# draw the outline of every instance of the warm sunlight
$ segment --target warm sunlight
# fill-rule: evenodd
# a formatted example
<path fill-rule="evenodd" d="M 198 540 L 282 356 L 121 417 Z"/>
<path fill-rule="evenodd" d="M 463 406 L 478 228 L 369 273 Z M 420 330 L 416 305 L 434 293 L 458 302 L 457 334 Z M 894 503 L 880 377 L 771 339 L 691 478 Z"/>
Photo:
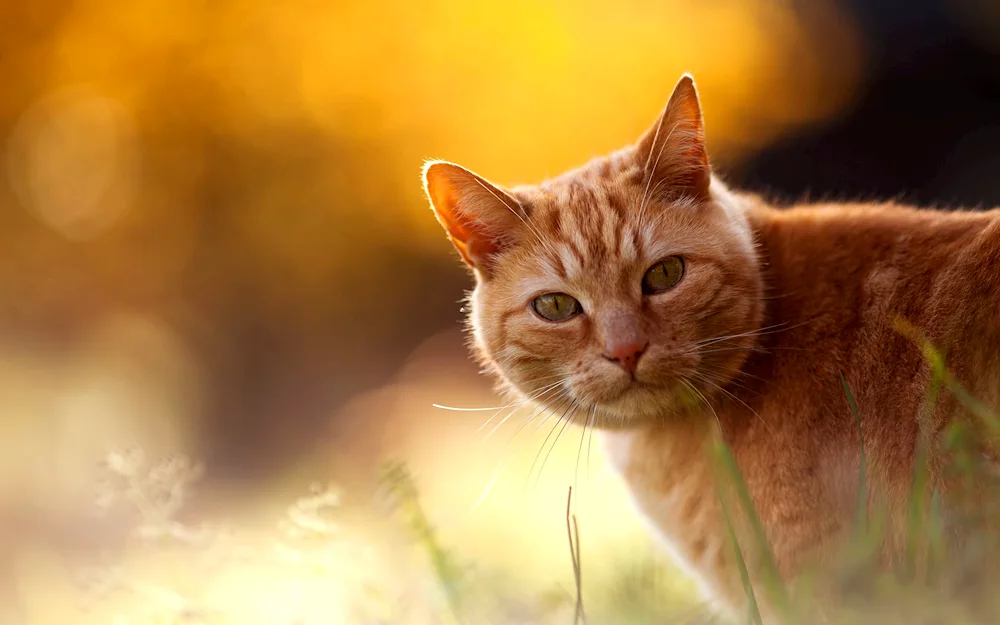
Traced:
<path fill-rule="evenodd" d="M 457 162 L 499 185 L 534 184 L 634 142 L 659 117 L 682 73 L 695 75 L 708 155 L 719 181 L 766 201 L 895 197 L 901 202 L 1000 203 L 996 181 L 995 59 L 1000 27 L 990 3 L 967 0 L 882 9 L 846 0 L 622 0 L 405 1 L 10 0 L 0 9 L 0 418 L 0 625 L 279 624 L 555 622 L 633 622 L 689 616 L 706 605 L 685 567 L 671 560 L 672 541 L 655 539 L 624 478 L 611 468 L 600 435 L 499 393 L 469 350 L 463 297 L 473 284 L 431 211 L 419 176 L 429 158 Z M 795 323 L 770 318 L 806 305 L 766 275 L 767 330 L 749 330 L 755 338 Z M 764 271 L 802 261 L 822 247 L 809 231 L 759 262 Z M 894 270 L 880 268 L 875 280 L 826 290 L 868 302 L 893 293 Z M 719 389 L 754 411 L 777 367 L 752 370 L 762 387 Z M 575 571 L 567 526 L 568 488 L 580 533 L 581 571 Z M 822 364 L 790 367 L 802 375 L 849 361 L 846 349 L 819 353 Z M 878 365 L 843 377 L 857 387 L 894 367 Z M 838 263 L 864 256 L 887 249 L 871 242 L 854 254 L 844 243 Z M 963 256 L 931 250 L 920 257 L 937 267 Z M 791 467 L 778 452 L 762 466 Z M 853 326 L 814 335 L 852 337 Z M 722 246 L 703 228 L 697 244 Z"/>

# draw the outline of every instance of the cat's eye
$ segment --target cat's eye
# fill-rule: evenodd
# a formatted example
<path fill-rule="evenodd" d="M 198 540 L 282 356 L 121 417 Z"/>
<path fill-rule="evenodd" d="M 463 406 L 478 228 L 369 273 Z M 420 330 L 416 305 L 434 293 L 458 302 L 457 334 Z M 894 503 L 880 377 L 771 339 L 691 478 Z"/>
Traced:
<path fill-rule="evenodd" d="M 644 294 L 654 294 L 668 290 L 676 286 L 684 276 L 685 264 L 682 258 L 678 256 L 672 256 L 657 263 L 647 270 L 642 280 L 642 289 Z"/>
<path fill-rule="evenodd" d="M 583 311 L 582 308 L 577 300 L 567 294 L 561 293 L 549 293 L 537 297 L 533 300 L 531 305 L 534 311 L 541 317 L 546 320 L 556 322 L 566 320 Z"/>

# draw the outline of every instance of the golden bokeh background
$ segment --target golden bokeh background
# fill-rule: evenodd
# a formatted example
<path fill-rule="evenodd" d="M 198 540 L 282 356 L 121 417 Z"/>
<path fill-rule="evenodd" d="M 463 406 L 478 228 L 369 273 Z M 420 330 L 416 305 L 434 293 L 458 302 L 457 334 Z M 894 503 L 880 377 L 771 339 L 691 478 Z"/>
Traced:
<path fill-rule="evenodd" d="M 490 413 L 443 411 L 431 405 L 494 406 L 498 401 L 465 353 L 458 302 L 469 282 L 422 198 L 418 172 L 425 158 L 443 158 L 461 163 L 502 184 L 536 181 L 628 143 L 652 123 L 682 71 L 694 73 L 703 100 L 710 151 L 723 172 L 789 133 L 837 118 L 855 102 L 867 46 L 851 13 L 834 2 L 704 0 L 537 1 L 356 1 L 36 0 L 0 3 L 0 446 L 0 549 L 29 622 L 146 622 L 115 602 L 118 621 L 99 611 L 82 616 L 63 594 L 45 549 L 63 541 L 85 551 L 101 543 L 80 519 L 107 453 L 139 447 L 151 458 L 180 453 L 202 463 L 205 472 L 183 514 L 262 527 L 316 481 L 341 487 L 345 532 L 359 541 L 389 544 L 373 529 L 377 469 L 386 457 L 406 460 L 420 487 L 424 507 L 443 538 L 463 556 L 522 574 L 522 582 L 541 586 L 570 579 L 563 524 L 566 485 L 577 483 L 585 559 L 649 547 L 621 487 L 603 465 L 596 440 L 590 461 L 577 429 L 568 430 L 537 483 L 529 471 L 545 430 L 509 441 L 519 419 L 487 440 L 479 427 Z M 191 563 L 162 552 L 125 549 L 125 560 L 179 594 L 203 592 L 234 604 L 275 591 L 291 578 L 276 567 L 181 575 Z M 328 578 L 322 583 L 295 581 L 296 589 L 317 597 L 268 601 L 316 603 L 344 591 Z M 513 461 L 476 507 L 496 468 Z M 231 622 L 276 622 L 245 615 Z M 587 583 L 604 579 L 596 566 Z"/>

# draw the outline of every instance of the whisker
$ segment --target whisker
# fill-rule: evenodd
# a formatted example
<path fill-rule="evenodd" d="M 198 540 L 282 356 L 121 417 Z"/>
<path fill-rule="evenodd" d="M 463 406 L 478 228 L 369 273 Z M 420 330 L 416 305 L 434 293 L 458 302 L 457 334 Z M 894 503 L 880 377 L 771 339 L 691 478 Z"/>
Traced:
<path fill-rule="evenodd" d="M 592 442 L 595 423 L 597 406 L 595 404 L 592 410 L 590 421 L 590 431 L 588 436 L 587 453 L 587 475 L 589 481 L 590 473 L 590 462 Z"/>
<path fill-rule="evenodd" d="M 517 205 L 517 209 L 511 206 L 504 198 L 500 196 L 490 187 L 476 178 L 475 180 L 482 188 L 486 190 L 505 206 L 509 211 L 515 215 L 532 234 L 542 246 L 544 248 L 551 253 L 556 253 L 551 245 L 527 219 L 527 213 L 516 198 L 508 198 L 514 200 Z"/>
<path fill-rule="evenodd" d="M 693 384 L 685 378 L 681 378 L 681 382 L 686 384 L 685 385 L 690 389 L 700 398 L 711 411 L 717 422 L 721 432 L 722 428 L 721 422 L 714 408 L 702 392 Z"/>
<path fill-rule="evenodd" d="M 574 476 L 574 490 L 578 485 L 578 479 L 580 459 L 582 454 L 584 439 L 587 434 L 589 426 L 591 433 L 592 431 L 592 426 L 596 412 L 596 404 L 591 408 L 589 418 L 583 425 L 580 438 Z M 590 450 L 588 446 L 588 469 L 589 467 L 589 452 Z"/>
<path fill-rule="evenodd" d="M 785 328 L 789 322 L 783 322 L 775 324 L 769 325 L 739 333 L 710 338 L 697 342 L 700 345 L 729 338 L 736 338 L 745 336 L 765 334 L 771 333 L 785 329 L 791 329 L 789 328 Z"/>
<path fill-rule="evenodd" d="M 511 411 L 493 427 L 491 431 L 482 439 L 487 440 L 501 427 L 512 417 L 521 406 L 519 406 Z M 562 381 L 561 381 L 556 384 L 549 387 L 545 391 L 534 396 L 530 401 L 536 401 L 545 395 L 558 388 Z"/>
<path fill-rule="evenodd" d="M 518 381 L 518 384 L 523 386 L 532 384 L 553 379 L 558 378 L 562 379 L 568 377 L 561 373 L 556 374 L 548 375 L 522 381 Z"/>
<path fill-rule="evenodd" d="M 537 411 L 528 419 L 519 426 L 511 436 L 508 442 L 512 441 L 525 427 L 529 425 L 545 412 L 549 410 L 549 414 L 543 418 L 541 422 L 536 426 L 534 431 L 536 432 L 542 428 L 554 414 L 553 410 L 559 410 L 564 405 L 566 401 L 572 401 L 569 389 L 563 389 L 560 393 L 556 394 L 548 403 Z"/>
<path fill-rule="evenodd" d="M 731 377 L 733 381 L 737 381 L 739 377 L 745 377 L 754 379 L 763 383 L 768 382 L 765 379 L 740 369 L 741 370 L 733 370 L 715 366 L 703 362 L 698 365 L 699 370 L 710 372 L 720 376 L 719 381 L 726 381 L 722 376 Z"/>
<path fill-rule="evenodd" d="M 748 351 L 762 353 L 768 353 L 768 351 L 762 348 L 755 346 L 734 346 L 732 347 L 726 347 L 707 350 L 699 350 L 692 352 L 698 355 L 736 351 Z"/>
<path fill-rule="evenodd" d="M 507 200 L 498 195 L 493 189 L 479 180 L 475 179 L 476 183 L 489 193 L 496 199 L 501 202 L 504 206 L 522 222 L 528 230 L 538 238 L 539 242 L 542 242 L 541 237 L 537 232 L 528 222 L 522 206 L 518 203 L 517 209 L 511 206 Z"/>
<path fill-rule="evenodd" d="M 755 397 L 762 397 L 762 392 L 748 386 L 737 378 L 710 371 L 699 371 L 698 374 L 706 381 L 711 381 L 718 385 L 725 387 L 731 386 L 737 388 L 742 393 L 748 394 Z"/>
<path fill-rule="evenodd" d="M 770 346 L 766 349 L 758 346 L 748 345 L 738 345 L 706 350 L 695 349 L 683 353 L 688 354 L 696 354 L 700 355 L 720 352 L 735 351 L 751 351 L 765 354 L 769 354 L 774 351 L 809 351 L 808 349 L 788 346 Z M 725 339 L 720 339 L 720 343 L 726 340 L 732 340 L 735 338 L 745 338 L 741 336 L 739 337 L 728 337 Z M 710 347 L 711 343 L 705 345 Z"/>
<path fill-rule="evenodd" d="M 467 412 L 475 412 L 497 410 L 502 410 L 516 404 L 509 404 L 505 406 L 495 407 L 470 408 L 462 407 L 457 407 L 433 403 L 432 407 L 439 409 L 448 411 Z"/>
<path fill-rule="evenodd" d="M 645 166 L 647 175 L 647 180 L 638 213 L 637 223 L 642 224 L 645 214 L 645 209 L 650 196 L 649 187 L 657 167 L 659 161 L 669 142 L 669 140 L 673 133 L 679 126 L 680 122 L 674 124 L 662 142 L 657 142 L 664 117 L 661 117 L 654 133 L 653 143 L 652 147 L 660 146 L 651 168 L 649 166 L 649 161 L 652 155 L 648 155 Z M 661 179 L 658 184 L 663 181 Z"/>
<path fill-rule="evenodd" d="M 695 343 L 695 347 L 706 347 L 714 344 L 739 338 L 756 337 L 766 335 L 779 331 L 781 329 L 765 328 L 754 330 L 711 338 L 702 340 Z"/>
<path fill-rule="evenodd" d="M 655 170 L 655 166 L 658 162 L 660 157 L 660 151 L 657 154 L 653 169 L 649 167 L 652 156 L 652 151 L 647 157 L 644 166 L 646 180 L 643 193 L 640 200 L 637 222 L 641 225 L 645 205 L 649 191 L 649 187 L 653 178 L 653 173 Z M 654 132 L 653 143 L 653 147 L 656 147 L 659 135 L 662 125 L 663 118 L 661 117 Z"/>
<path fill-rule="evenodd" d="M 559 416 L 542 443 L 533 461 L 528 473 L 528 482 L 530 478 L 539 459 L 553 433 L 556 431 L 563 419 L 577 404 L 577 400 L 573 399 L 567 407 Z M 528 485 L 526 482 L 525 489 L 527 490 Z"/>
<path fill-rule="evenodd" d="M 571 422 L 580 405 L 574 402 L 573 410 L 566 418 L 560 417 L 560 419 L 563 423 L 561 428 L 553 441 L 540 466 L 535 482 L 535 488 L 540 481 L 543 471 L 548 459 L 558 442 L 558 441 Z"/>
<path fill-rule="evenodd" d="M 788 326 L 788 322 L 784 322 L 741 333 L 708 339 L 695 343 L 696 346 L 703 347 L 726 340 L 752 336 L 761 336 L 773 334 L 794 329 L 813 322 L 820 317 L 819 316 Z"/>
<path fill-rule="evenodd" d="M 518 452 L 527 442 L 526 440 L 521 442 L 513 452 L 508 449 L 520 431 L 534 420 L 547 409 L 557 402 L 562 405 L 561 398 L 565 398 L 568 393 L 568 389 L 564 389 L 563 391 L 552 398 L 544 405 L 537 410 L 530 418 L 523 423 L 519 427 L 507 442 L 505 446 L 504 458 L 501 463 L 494 472 L 490 480 L 471 510 L 475 510 L 486 498 L 499 478 L 509 465 Z M 551 415 L 541 422 L 543 425 Z"/>
<path fill-rule="evenodd" d="M 749 394 L 757 397 L 761 397 L 762 393 L 746 385 L 740 380 L 736 378 L 731 378 L 721 377 L 717 374 L 713 374 L 704 376 L 716 383 L 737 388 L 740 392 Z"/>
<path fill-rule="evenodd" d="M 717 389 L 742 405 L 755 415 L 758 420 L 762 423 L 769 433 L 773 434 L 773 431 L 767 422 L 760 416 L 758 412 L 751 407 L 744 401 L 736 395 L 718 384 L 702 376 L 701 380 Z"/>
<path fill-rule="evenodd" d="M 526 397 L 500 408 L 476 430 L 480 432 L 492 422 L 502 411 L 513 406 L 514 410 L 538 398 L 545 392 L 562 384 L 561 380 L 544 387 L 531 396 Z M 501 421 L 501 425 L 508 419 L 510 414 Z"/>

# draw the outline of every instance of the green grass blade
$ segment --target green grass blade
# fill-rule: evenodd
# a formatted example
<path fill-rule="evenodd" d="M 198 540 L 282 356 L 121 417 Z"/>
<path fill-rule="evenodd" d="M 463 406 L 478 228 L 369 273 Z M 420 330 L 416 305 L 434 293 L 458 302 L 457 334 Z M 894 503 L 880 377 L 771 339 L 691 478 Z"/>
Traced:
<path fill-rule="evenodd" d="M 916 575 L 920 567 L 921 553 L 926 560 L 928 545 L 928 525 L 926 499 L 926 493 L 930 475 L 931 423 L 942 385 L 942 374 L 943 370 L 942 361 L 938 359 L 931 363 L 932 377 L 927 392 L 923 408 L 919 416 L 919 434 L 914 465 L 914 471 L 909 500 L 907 544 L 907 572 L 912 575 Z"/>
<path fill-rule="evenodd" d="M 967 409 L 981 421 L 990 431 L 994 437 L 1000 437 L 1000 417 L 995 413 L 985 404 L 976 398 L 965 389 L 963 385 L 947 372 L 944 372 L 943 378 L 943 382 L 945 386 L 959 401 Z"/>
<path fill-rule="evenodd" d="M 722 512 L 725 522 L 728 534 L 735 554 L 737 565 L 743 587 L 748 601 L 748 622 L 758 625 L 762 625 L 762 621 L 756 597 L 750 579 L 748 569 L 741 550 L 723 495 L 720 491 L 718 495 Z"/>
<path fill-rule="evenodd" d="M 735 489 L 740 504 L 750 524 L 761 567 L 761 573 L 774 607 L 780 611 L 786 611 L 789 605 L 787 594 L 768 540 L 738 466 L 727 445 L 720 439 L 716 439 L 714 443 L 715 454 L 721 463 Z"/>
<path fill-rule="evenodd" d="M 986 426 L 995 441 L 1000 439 L 1000 417 L 986 405 L 968 392 L 960 382 L 952 376 L 945 366 L 945 361 L 943 356 L 919 330 L 903 318 L 897 318 L 894 325 L 897 331 L 916 345 L 930 366 L 934 375 L 940 379 L 943 384 L 963 405 L 968 410 Z"/>
<path fill-rule="evenodd" d="M 944 515 L 942 507 L 941 494 L 939 489 L 935 487 L 931 496 L 928 528 L 929 540 L 929 554 L 930 562 L 933 566 L 929 567 L 930 572 L 936 571 L 944 563 L 946 546 L 944 536 Z M 928 580 L 933 583 L 937 580 Z"/>
<path fill-rule="evenodd" d="M 862 537 L 867 533 L 868 523 L 867 468 L 867 462 L 860 413 L 855 399 L 843 373 L 839 372 L 843 388 L 849 407 L 855 418 L 857 426 L 860 446 L 860 458 L 855 513 L 855 537 Z"/>
<path fill-rule="evenodd" d="M 462 591 L 463 581 L 461 568 L 439 540 L 421 504 L 418 490 L 414 479 L 407 466 L 399 461 L 384 465 L 381 477 L 382 484 L 397 498 L 410 529 L 418 543 L 424 548 L 428 556 L 436 579 L 444 594 L 450 612 L 444 616 L 453 623 L 463 623 L 463 596 Z"/>

